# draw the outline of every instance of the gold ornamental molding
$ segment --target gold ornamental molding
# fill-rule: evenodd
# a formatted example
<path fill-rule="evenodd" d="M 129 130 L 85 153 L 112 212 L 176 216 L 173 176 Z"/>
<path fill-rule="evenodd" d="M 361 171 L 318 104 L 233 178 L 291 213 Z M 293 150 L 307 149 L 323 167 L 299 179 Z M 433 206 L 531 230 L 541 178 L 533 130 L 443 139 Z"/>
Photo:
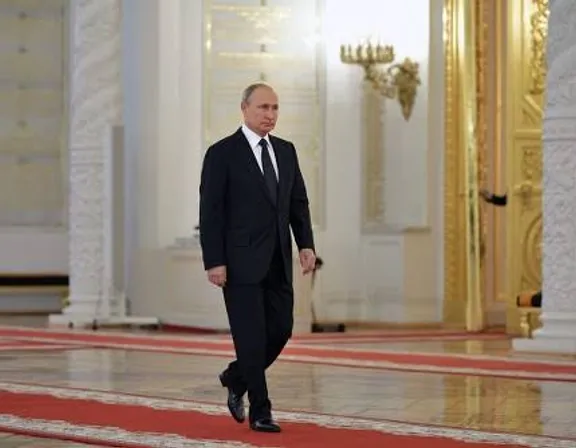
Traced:
<path fill-rule="evenodd" d="M 487 88 L 486 84 L 487 74 L 487 46 L 488 42 L 486 16 L 488 7 L 490 2 L 486 0 L 475 0 L 475 12 L 474 16 L 475 26 L 474 34 L 476 50 L 476 114 L 477 128 L 476 135 L 477 180 L 478 186 L 486 185 L 487 181 L 487 162 L 488 158 L 487 141 L 487 132 L 488 128 L 487 113 Z M 480 278 L 485 279 L 485 261 L 487 234 L 487 212 L 485 204 L 481 200 L 478 204 L 479 226 L 480 270 Z M 480 292 L 483 301 L 485 304 L 485 292 L 482 280 Z"/>
<path fill-rule="evenodd" d="M 367 42 L 356 45 L 341 45 L 340 52 L 340 58 L 343 63 L 358 65 L 364 69 L 365 80 L 369 82 L 375 90 L 385 97 L 391 99 L 396 99 L 400 105 L 404 119 L 408 121 L 413 111 L 418 87 L 421 83 L 419 72 L 419 64 L 408 58 L 399 63 L 394 63 L 395 57 L 393 46 L 377 44 Z"/>
<path fill-rule="evenodd" d="M 477 76 L 485 70 L 482 64 L 483 48 L 478 45 L 484 30 L 478 26 L 478 19 L 481 14 L 483 4 L 482 0 L 444 0 L 445 102 L 445 140 L 444 245 L 444 282 L 444 323 L 465 327 L 469 331 L 481 331 L 485 326 L 481 283 L 482 265 L 481 261 L 482 219 L 478 195 L 479 180 L 483 175 L 481 168 L 483 138 L 479 138 L 485 124 L 483 112 L 483 81 Z"/>
<path fill-rule="evenodd" d="M 539 95 L 544 92 L 546 79 L 546 46 L 547 30 L 549 14 L 549 9 L 548 0 L 533 0 L 533 11 L 530 16 L 531 34 L 531 86 L 530 93 L 534 95 Z"/>

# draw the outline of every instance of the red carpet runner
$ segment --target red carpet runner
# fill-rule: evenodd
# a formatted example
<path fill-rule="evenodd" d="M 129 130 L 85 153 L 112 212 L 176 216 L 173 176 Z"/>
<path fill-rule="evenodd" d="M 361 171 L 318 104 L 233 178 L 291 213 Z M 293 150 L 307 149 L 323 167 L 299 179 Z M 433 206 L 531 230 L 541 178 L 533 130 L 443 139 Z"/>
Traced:
<path fill-rule="evenodd" d="M 161 448 L 180 447 L 236 447 L 316 448 L 321 447 L 346 448 L 355 447 L 452 448 L 504 448 L 549 447 L 562 448 L 573 447 L 575 442 L 550 438 L 496 434 L 462 430 L 312 414 L 276 412 L 284 431 L 280 434 L 263 434 L 250 431 L 246 425 L 239 425 L 230 418 L 223 406 L 185 401 L 40 386 L 0 383 L 0 430 L 16 433 L 120 447 L 157 447 Z"/>

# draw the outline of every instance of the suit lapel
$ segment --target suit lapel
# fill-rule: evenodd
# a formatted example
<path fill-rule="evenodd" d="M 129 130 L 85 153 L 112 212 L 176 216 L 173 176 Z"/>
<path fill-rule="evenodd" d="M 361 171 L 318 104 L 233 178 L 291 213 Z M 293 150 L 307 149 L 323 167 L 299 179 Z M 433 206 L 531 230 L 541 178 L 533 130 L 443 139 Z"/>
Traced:
<path fill-rule="evenodd" d="M 273 200 L 266 184 L 264 178 L 263 174 L 259 166 L 253 151 L 241 128 L 239 128 L 236 134 L 240 144 L 248 170 L 250 174 L 259 184 L 263 191 L 263 192 L 270 202 L 273 203 Z"/>

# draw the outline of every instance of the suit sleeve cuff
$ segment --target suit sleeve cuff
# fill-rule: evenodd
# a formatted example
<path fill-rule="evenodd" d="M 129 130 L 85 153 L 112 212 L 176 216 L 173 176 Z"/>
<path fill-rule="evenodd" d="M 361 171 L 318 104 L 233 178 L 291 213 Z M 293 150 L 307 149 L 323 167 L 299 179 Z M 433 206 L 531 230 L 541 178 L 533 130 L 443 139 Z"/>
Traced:
<path fill-rule="evenodd" d="M 221 266 L 225 266 L 225 262 L 221 261 L 207 260 L 209 261 L 204 260 L 204 262 L 203 262 L 205 270 L 207 271 L 213 268 Z"/>

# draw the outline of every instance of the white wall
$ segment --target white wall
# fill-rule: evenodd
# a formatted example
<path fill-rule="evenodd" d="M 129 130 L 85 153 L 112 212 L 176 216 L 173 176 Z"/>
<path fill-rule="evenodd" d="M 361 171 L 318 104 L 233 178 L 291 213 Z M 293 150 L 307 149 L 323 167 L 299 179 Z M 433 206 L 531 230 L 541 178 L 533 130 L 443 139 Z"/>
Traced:
<path fill-rule="evenodd" d="M 431 275 L 435 280 L 436 285 L 432 288 L 437 305 L 436 316 L 438 320 L 442 320 L 443 312 L 444 284 L 444 160 L 445 138 L 445 66 L 444 41 L 444 0 L 431 0 L 430 45 L 429 70 L 428 133 L 429 144 L 428 163 L 429 176 L 428 191 L 428 202 L 429 220 L 431 227 L 432 253 L 432 265 L 436 266 Z"/>
<path fill-rule="evenodd" d="M 125 0 L 123 20 L 123 57 L 127 208 L 126 232 L 127 278 L 127 293 L 132 313 L 140 315 L 177 318 L 184 322 L 197 320 L 193 309 L 188 315 L 174 300 L 174 289 L 183 289 L 171 279 L 177 278 L 181 269 L 179 264 L 173 265 L 167 249 L 179 236 L 190 236 L 197 222 L 199 167 L 201 162 L 202 122 L 201 82 L 202 28 L 202 2 L 182 0 L 163 0 L 161 4 L 156 0 Z M 204 284 L 188 292 L 191 301 Z"/>
<path fill-rule="evenodd" d="M 441 219 L 442 95 L 442 64 L 428 65 L 442 58 L 442 0 L 431 0 L 434 38 L 430 39 L 429 0 L 412 0 L 400 3 L 360 1 L 324 0 L 323 36 L 318 36 L 325 51 L 325 72 L 319 73 L 323 83 L 324 142 L 321 157 L 324 165 L 317 179 L 306 179 L 322 186 L 321 204 L 323 221 L 316 232 L 319 252 L 327 264 L 318 277 L 315 292 L 319 317 L 328 320 L 399 322 L 436 321 L 441 304 Z M 205 149 L 202 142 L 203 112 L 200 94 L 203 90 L 201 58 L 203 50 L 201 1 L 163 0 L 161 9 L 155 0 L 125 0 L 126 56 L 125 60 L 126 116 L 126 149 L 129 156 L 129 194 L 133 216 L 128 223 L 130 263 L 129 295 L 133 311 L 139 314 L 170 314 L 170 296 L 174 286 L 161 279 L 174 269 L 170 263 L 183 262 L 177 257 L 166 261 L 166 248 L 178 238 L 190 236 L 197 221 L 198 183 L 201 160 Z M 362 68 L 343 65 L 339 59 L 339 45 L 365 37 L 364 32 L 376 35 L 396 47 L 397 58 L 410 57 L 420 62 L 422 81 L 413 115 L 408 123 L 402 119 L 397 102 L 387 101 L 383 126 L 385 135 L 384 176 L 384 202 L 385 226 L 370 234 L 363 233 L 361 223 L 362 185 Z M 205 284 L 188 284 L 189 303 L 206 303 Z M 221 302 L 214 301 L 214 313 L 222 313 Z"/>
<path fill-rule="evenodd" d="M 65 152 L 66 148 L 65 124 L 66 100 L 66 49 L 64 45 L 67 27 L 64 0 L 21 5 L 18 10 L 27 14 L 21 19 L 10 5 L 0 5 L 0 82 L 3 86 L 0 101 L 0 273 L 67 273 L 66 190 Z"/>
<path fill-rule="evenodd" d="M 428 105 L 428 62 L 430 35 L 430 0 L 409 0 L 401 2 L 374 2 L 370 0 L 356 0 L 352 3 L 345 0 L 325 0 L 324 36 L 327 54 L 327 71 L 329 87 L 339 91 L 339 100 L 351 104 L 355 109 L 342 118 L 344 123 L 357 124 L 361 115 L 356 102 L 360 97 L 359 90 L 362 67 L 343 65 L 339 57 L 339 45 L 344 44 L 356 44 L 363 40 L 379 40 L 386 45 L 394 45 L 396 62 L 401 62 L 406 56 L 420 63 L 420 75 L 422 81 L 410 121 L 406 122 L 402 116 L 400 108 L 395 100 L 385 100 L 382 121 L 385 143 L 385 161 L 384 165 L 385 187 L 384 195 L 386 224 L 396 227 L 419 227 L 428 225 L 427 201 Z M 337 126 L 342 123 L 336 118 L 327 120 Z M 327 106 L 331 106 L 331 95 L 329 91 Z M 347 81 L 342 80 L 342 76 L 348 76 Z M 354 114 L 355 120 L 350 117 Z"/>
<path fill-rule="evenodd" d="M 319 235 L 321 252 L 327 261 L 316 296 L 322 304 L 323 315 L 328 319 L 403 322 L 437 321 L 441 300 L 437 286 L 442 272 L 435 269 L 440 251 L 434 243 L 440 234 L 437 219 L 442 193 L 439 158 L 442 152 L 442 141 L 438 139 L 438 130 L 443 129 L 440 112 L 442 97 L 432 96 L 429 87 L 432 82 L 436 89 L 443 78 L 442 70 L 436 70 L 429 79 L 429 60 L 440 57 L 442 52 L 442 2 L 423 0 L 393 3 L 389 2 L 326 0 L 326 13 L 324 23 L 327 69 L 326 122 L 326 227 Z M 409 56 L 419 63 L 422 80 L 412 117 L 407 123 L 401 115 L 398 104 L 392 100 L 385 101 L 382 122 L 384 134 L 384 227 L 368 236 L 362 232 L 360 210 L 362 187 L 362 165 L 360 144 L 362 140 L 362 68 L 341 64 L 338 51 L 340 44 L 352 44 L 370 37 L 380 38 L 383 43 L 394 45 L 397 61 Z M 430 43 L 430 16 L 436 22 L 433 48 Z M 428 127 L 435 120 L 433 130 Z"/>

